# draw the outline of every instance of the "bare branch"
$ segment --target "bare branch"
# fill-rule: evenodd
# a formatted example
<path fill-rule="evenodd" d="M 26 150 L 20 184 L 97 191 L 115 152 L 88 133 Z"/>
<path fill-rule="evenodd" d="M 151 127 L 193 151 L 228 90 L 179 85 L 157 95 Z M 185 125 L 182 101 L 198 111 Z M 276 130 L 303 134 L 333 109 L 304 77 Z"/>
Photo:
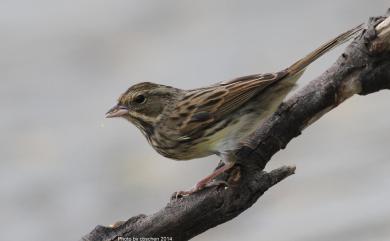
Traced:
<path fill-rule="evenodd" d="M 184 198 L 178 199 L 172 198 L 168 204 L 158 212 L 151 215 L 139 215 L 111 227 L 98 226 L 90 233 L 81 239 L 85 241 L 102 241 L 117 240 L 121 237 L 125 238 L 142 237 L 146 238 L 171 237 L 175 240 L 187 240 L 209 229 L 234 218 L 252 205 L 269 188 L 295 172 L 295 167 L 285 166 L 267 173 L 263 169 L 272 156 L 285 146 L 304 129 L 317 120 L 326 113 L 340 104 L 345 100 L 356 94 L 365 95 L 384 89 L 390 89 L 390 17 L 370 18 L 367 29 L 349 45 L 345 51 L 333 65 L 321 75 L 312 81 L 294 96 L 282 104 L 276 112 L 256 131 L 250 136 L 236 152 L 238 159 L 238 166 L 223 178 L 229 182 L 229 188 L 217 187 L 209 188 Z"/>

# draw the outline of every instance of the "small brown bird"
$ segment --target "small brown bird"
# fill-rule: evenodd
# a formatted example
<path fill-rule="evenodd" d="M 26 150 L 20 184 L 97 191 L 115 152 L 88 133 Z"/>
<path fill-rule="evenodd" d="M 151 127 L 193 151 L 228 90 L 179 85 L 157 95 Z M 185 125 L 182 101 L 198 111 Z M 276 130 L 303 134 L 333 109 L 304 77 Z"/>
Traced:
<path fill-rule="evenodd" d="M 286 96 L 293 88 L 307 66 L 328 51 L 349 39 L 362 30 L 362 26 L 360 25 L 334 38 L 284 70 L 274 73 L 250 75 L 219 83 L 206 87 L 190 90 L 184 90 L 168 86 L 147 82 L 137 84 L 132 86 L 119 97 L 117 104 L 106 113 L 106 118 L 119 117 L 124 118 L 138 127 L 156 151 L 166 157 L 179 160 L 186 160 L 208 156 L 214 154 L 218 155 L 224 163 L 222 167 L 200 181 L 189 191 L 182 191 L 178 193 L 183 195 L 195 192 L 209 185 L 214 178 L 232 167 L 236 161 L 233 151 L 239 146 L 240 142 L 257 128 L 265 119 L 273 113 Z"/>

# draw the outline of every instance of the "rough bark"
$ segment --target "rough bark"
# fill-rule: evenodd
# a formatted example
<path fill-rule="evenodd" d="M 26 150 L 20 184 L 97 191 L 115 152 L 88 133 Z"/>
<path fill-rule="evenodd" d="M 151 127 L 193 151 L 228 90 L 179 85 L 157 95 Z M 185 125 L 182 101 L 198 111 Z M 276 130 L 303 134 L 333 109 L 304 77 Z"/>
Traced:
<path fill-rule="evenodd" d="M 263 169 L 272 156 L 287 145 L 293 138 L 299 136 L 301 131 L 347 99 L 356 94 L 365 95 L 385 89 L 390 89 L 390 17 L 376 17 L 370 19 L 366 30 L 353 41 L 333 65 L 321 75 L 312 81 L 295 95 L 283 103 L 275 113 L 256 131 L 250 136 L 236 152 L 239 161 L 237 167 L 223 177 L 229 182 L 229 188 L 219 187 L 208 188 L 192 195 L 177 199 L 172 198 L 166 206 L 156 213 L 149 215 L 140 214 L 111 227 L 98 226 L 88 234 L 81 239 L 85 241 L 101 241 L 133 239 L 134 237 L 155 238 L 149 240 L 176 240 L 187 240 L 209 229 L 232 219 L 250 207 L 271 187 L 288 176 L 294 173 L 295 167 L 285 166 L 267 173 Z"/>

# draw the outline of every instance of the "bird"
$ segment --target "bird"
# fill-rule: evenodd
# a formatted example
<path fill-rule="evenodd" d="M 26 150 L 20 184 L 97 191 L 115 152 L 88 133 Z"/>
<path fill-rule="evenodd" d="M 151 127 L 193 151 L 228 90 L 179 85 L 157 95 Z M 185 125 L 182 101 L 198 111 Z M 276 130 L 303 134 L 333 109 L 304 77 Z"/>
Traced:
<path fill-rule="evenodd" d="M 106 114 L 106 118 L 121 117 L 133 124 L 143 133 L 149 143 L 157 152 L 165 157 L 177 160 L 188 160 L 217 154 L 221 159 L 223 166 L 219 168 L 195 184 L 191 189 L 177 192 L 179 196 L 190 195 L 212 185 L 216 177 L 232 168 L 235 164 L 236 160 L 234 152 L 247 137 L 266 120 L 269 116 L 275 112 L 286 96 L 296 85 L 297 80 L 301 77 L 307 66 L 324 54 L 335 47 L 349 40 L 362 30 L 362 24 L 341 34 L 324 44 L 290 66 L 278 72 L 262 74 L 254 74 L 216 83 L 206 87 L 187 90 L 150 82 L 144 82 L 133 85 L 120 95 L 116 104 Z"/>

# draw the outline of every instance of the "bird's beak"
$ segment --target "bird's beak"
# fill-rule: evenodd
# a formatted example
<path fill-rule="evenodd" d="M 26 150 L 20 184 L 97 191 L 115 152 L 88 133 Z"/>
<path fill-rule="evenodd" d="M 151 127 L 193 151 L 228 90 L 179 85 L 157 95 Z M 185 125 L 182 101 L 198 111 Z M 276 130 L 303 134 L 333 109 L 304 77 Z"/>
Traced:
<path fill-rule="evenodd" d="M 113 107 L 107 112 L 105 117 L 107 118 L 120 117 L 125 116 L 123 115 L 128 114 L 128 108 L 124 106 L 118 105 L 117 105 Z"/>

